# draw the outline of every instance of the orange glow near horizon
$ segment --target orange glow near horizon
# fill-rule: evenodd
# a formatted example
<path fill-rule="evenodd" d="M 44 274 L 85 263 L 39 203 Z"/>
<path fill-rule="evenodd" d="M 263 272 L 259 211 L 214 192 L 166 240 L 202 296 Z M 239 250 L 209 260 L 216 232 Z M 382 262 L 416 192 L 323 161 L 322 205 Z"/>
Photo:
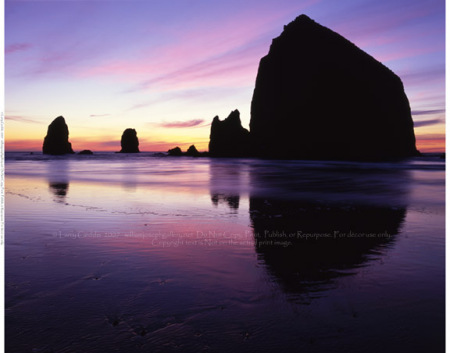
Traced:
<path fill-rule="evenodd" d="M 205 138 L 201 139 L 197 138 L 193 138 L 188 141 L 181 139 L 153 140 L 141 138 L 139 147 L 141 151 L 162 152 L 166 152 L 170 149 L 178 146 L 184 151 L 188 149 L 190 145 L 194 144 L 199 151 L 208 151 L 209 138 Z M 419 151 L 425 153 L 441 153 L 445 152 L 445 134 L 424 134 L 416 136 L 416 146 Z M 108 145 L 101 143 L 96 140 L 76 138 L 70 138 L 73 150 L 78 152 L 84 149 L 88 149 L 95 151 L 115 152 L 120 150 L 120 139 L 117 139 L 117 143 L 112 143 Z M 5 151 L 14 151 L 37 152 L 42 150 L 43 139 L 31 139 L 27 140 L 19 139 L 5 139 Z"/>
<path fill-rule="evenodd" d="M 134 117 L 130 117 L 120 125 L 112 121 L 107 125 L 103 127 L 96 121 L 90 122 L 89 129 L 86 128 L 87 124 L 73 123 L 72 119 L 66 120 L 70 130 L 69 140 L 75 153 L 87 149 L 92 151 L 117 152 L 121 149 L 120 142 L 123 126 L 136 128 L 139 141 L 139 149 L 144 152 L 166 152 L 171 148 L 180 147 L 184 152 L 193 144 L 199 152 L 208 151 L 210 124 L 206 118 L 197 120 L 183 121 L 171 121 L 164 123 L 151 123 L 143 124 L 135 121 Z M 47 128 L 45 124 L 40 122 L 11 120 L 7 115 L 5 134 L 5 151 L 42 152 L 42 145 Z M 440 153 L 445 152 L 445 124 L 440 123 L 415 128 L 416 142 L 417 149 L 423 153 Z M 245 121 L 242 126 L 246 126 Z"/>
<path fill-rule="evenodd" d="M 140 145 L 139 147 L 142 152 L 165 152 L 175 147 L 179 147 L 185 152 L 191 145 L 195 145 L 198 151 L 208 151 L 208 141 L 198 141 L 198 139 L 191 142 L 189 142 L 152 141 L 140 141 Z M 5 140 L 5 152 L 38 152 L 42 151 L 43 140 L 29 139 L 31 140 Z M 107 145 L 93 141 L 77 139 L 70 139 L 74 152 L 78 152 L 82 150 L 87 149 L 94 151 L 111 152 L 115 152 L 120 151 L 120 138 L 115 145 Z"/>
<path fill-rule="evenodd" d="M 417 148 L 420 152 L 427 153 L 441 153 L 445 152 L 446 148 L 446 142 L 445 135 L 441 134 L 431 135 L 424 134 L 426 135 L 422 135 L 416 136 L 416 144 Z"/>
<path fill-rule="evenodd" d="M 69 140 L 75 153 L 83 150 L 116 152 L 121 150 L 121 136 L 125 128 L 135 128 L 139 139 L 139 150 L 147 152 L 165 152 L 177 146 L 184 151 L 194 144 L 198 151 L 207 151 L 209 140 L 209 123 L 204 119 L 196 121 L 167 122 L 165 127 L 163 123 L 142 123 L 133 117 L 127 117 L 125 122 L 108 121 L 103 127 L 99 121 L 78 122 L 73 118 L 65 119 L 69 129 Z M 37 120 L 13 120 L 7 115 L 5 119 L 5 151 L 41 151 L 44 139 L 47 132 L 47 125 Z"/>

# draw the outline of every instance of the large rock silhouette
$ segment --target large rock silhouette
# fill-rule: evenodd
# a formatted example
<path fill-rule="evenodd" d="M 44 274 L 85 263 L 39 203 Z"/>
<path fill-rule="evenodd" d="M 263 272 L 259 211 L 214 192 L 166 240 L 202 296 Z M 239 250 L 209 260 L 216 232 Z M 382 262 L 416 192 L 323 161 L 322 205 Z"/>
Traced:
<path fill-rule="evenodd" d="M 129 129 L 124 130 L 124 131 L 121 138 L 121 149 L 120 153 L 136 153 L 140 152 L 138 146 L 139 146 L 139 142 L 137 137 L 137 133 L 135 129 L 127 128 Z"/>
<path fill-rule="evenodd" d="M 250 143 L 248 130 L 242 127 L 240 117 L 240 112 L 237 110 L 233 110 L 225 120 L 220 121 L 218 116 L 215 117 L 211 125 L 211 129 L 209 147 L 209 154 L 213 157 L 242 157 L 248 155 Z"/>
<path fill-rule="evenodd" d="M 69 133 L 68 127 L 65 121 L 64 117 L 60 116 L 55 118 L 52 122 L 48 127 L 47 134 L 44 139 L 43 146 L 43 153 L 46 154 L 57 155 L 70 154 L 74 153 L 72 149 L 71 143 L 68 141 Z"/>
<path fill-rule="evenodd" d="M 273 40 L 269 53 L 260 62 L 251 107 L 250 131 L 251 135 L 253 154 L 259 157 L 313 159 L 380 159 L 401 158 L 417 155 L 411 110 L 400 78 L 375 59 L 338 34 L 316 23 L 305 15 L 301 15 L 296 20 L 285 26 L 283 33 Z"/>

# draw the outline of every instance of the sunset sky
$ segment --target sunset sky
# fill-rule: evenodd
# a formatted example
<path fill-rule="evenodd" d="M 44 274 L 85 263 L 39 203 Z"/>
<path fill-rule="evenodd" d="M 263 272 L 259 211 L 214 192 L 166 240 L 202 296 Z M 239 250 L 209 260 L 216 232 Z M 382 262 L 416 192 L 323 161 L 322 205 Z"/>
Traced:
<path fill-rule="evenodd" d="M 217 115 L 224 120 L 233 109 L 239 109 L 243 126 L 248 128 L 250 117 L 250 104 L 260 58 L 267 54 L 272 38 L 279 36 L 285 25 L 303 13 L 319 23 L 341 34 L 391 69 L 402 79 L 412 110 L 418 149 L 424 152 L 443 151 L 445 142 L 445 0 L 229 0 L 172 0 L 35 1 L 5 0 L 5 150 L 39 151 L 49 123 L 59 115 L 65 116 L 74 150 L 115 151 L 120 150 L 120 137 L 125 128 L 136 128 L 142 151 L 163 151 L 176 146 L 186 149 L 193 143 L 200 150 L 207 150 L 211 120 Z"/>

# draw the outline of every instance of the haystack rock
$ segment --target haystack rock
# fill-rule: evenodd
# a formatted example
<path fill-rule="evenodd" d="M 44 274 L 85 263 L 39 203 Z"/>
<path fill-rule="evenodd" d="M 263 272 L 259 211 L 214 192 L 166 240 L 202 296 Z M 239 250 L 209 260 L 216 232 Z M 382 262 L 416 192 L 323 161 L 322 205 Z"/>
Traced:
<path fill-rule="evenodd" d="M 64 117 L 60 116 L 55 119 L 52 122 L 48 127 L 47 134 L 44 139 L 43 146 L 43 153 L 46 154 L 57 155 L 70 154 L 74 153 L 72 149 L 71 143 L 68 141 L 69 133 L 68 127 L 65 121 Z"/>
<path fill-rule="evenodd" d="M 233 110 L 225 120 L 220 121 L 218 116 L 214 117 L 211 127 L 209 149 L 210 156 L 215 157 L 243 157 L 248 155 L 249 153 L 250 142 L 248 130 L 242 127 L 240 117 L 240 112 L 237 110 Z"/>
<path fill-rule="evenodd" d="M 123 133 L 121 139 L 121 145 L 122 149 L 121 149 L 120 153 L 136 153 L 140 152 L 138 146 L 139 146 L 139 142 L 137 137 L 137 133 L 135 129 L 127 128 Z"/>
<path fill-rule="evenodd" d="M 315 159 L 352 159 L 369 160 L 401 158 L 418 155 L 416 147 L 410 107 L 401 79 L 382 64 L 340 35 L 310 19 L 304 14 L 286 26 L 281 35 L 273 40 L 268 55 L 261 58 L 251 105 L 250 133 L 254 153 L 257 157 Z"/>

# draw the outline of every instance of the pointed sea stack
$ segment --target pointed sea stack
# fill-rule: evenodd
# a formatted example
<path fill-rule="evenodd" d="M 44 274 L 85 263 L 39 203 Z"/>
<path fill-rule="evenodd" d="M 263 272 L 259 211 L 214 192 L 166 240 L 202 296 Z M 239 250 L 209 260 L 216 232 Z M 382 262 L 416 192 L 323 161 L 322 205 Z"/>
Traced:
<path fill-rule="evenodd" d="M 220 121 L 218 116 L 215 117 L 211 125 L 211 129 L 209 147 L 209 154 L 213 157 L 243 157 L 248 156 L 250 144 L 249 131 L 242 127 L 240 118 L 240 114 L 238 110 L 233 110 L 225 120 Z"/>
<path fill-rule="evenodd" d="M 64 117 L 60 116 L 55 119 L 52 122 L 48 127 L 47 134 L 44 139 L 43 146 L 43 153 L 46 154 L 56 155 L 73 154 L 71 143 L 68 141 L 69 133 L 68 127 L 65 121 Z"/>
<path fill-rule="evenodd" d="M 268 56 L 261 58 L 251 105 L 250 131 L 254 156 L 268 158 L 378 160 L 403 158 L 418 155 L 416 147 L 410 107 L 401 79 L 382 64 L 340 35 L 316 23 L 304 14 L 285 27 L 281 35 L 273 40 Z"/>
<path fill-rule="evenodd" d="M 186 156 L 197 157 L 201 156 L 200 155 L 200 154 L 195 146 L 196 145 L 191 145 L 188 149 L 186 153 Z"/>
<path fill-rule="evenodd" d="M 123 133 L 121 139 L 121 148 L 122 146 L 120 153 L 138 153 L 140 152 L 138 146 L 139 146 L 139 142 L 137 137 L 137 133 L 135 129 L 127 128 Z"/>

